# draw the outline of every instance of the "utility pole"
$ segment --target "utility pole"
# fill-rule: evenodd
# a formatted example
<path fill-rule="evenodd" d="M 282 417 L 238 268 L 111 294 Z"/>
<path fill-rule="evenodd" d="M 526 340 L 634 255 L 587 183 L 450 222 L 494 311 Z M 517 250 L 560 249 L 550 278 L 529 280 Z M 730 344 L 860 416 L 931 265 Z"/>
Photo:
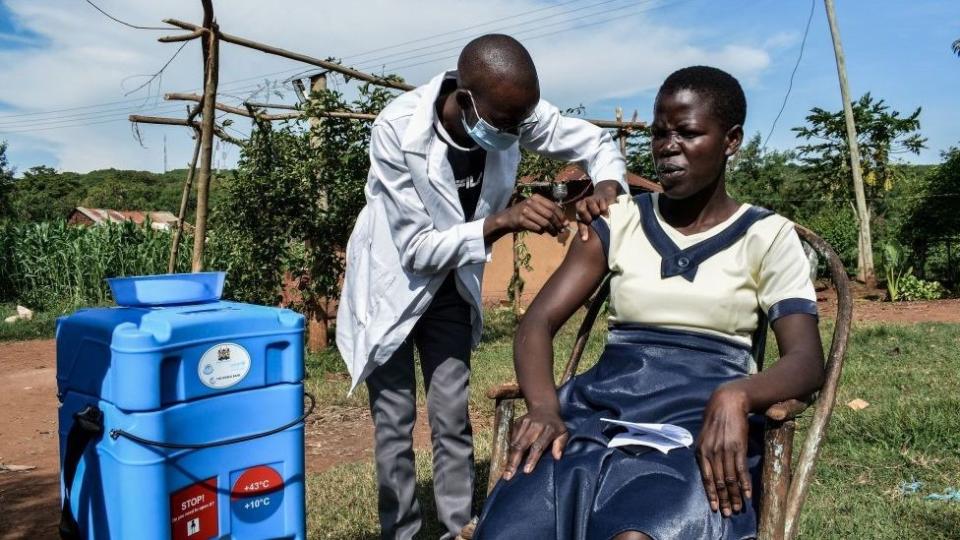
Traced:
<path fill-rule="evenodd" d="M 163 167 L 164 173 L 168 173 L 167 147 L 166 136 L 164 133 L 163 140 Z"/>
<path fill-rule="evenodd" d="M 844 112 L 850 156 L 859 229 L 858 245 L 859 250 L 857 279 L 871 287 L 875 286 L 876 281 L 873 258 L 869 210 L 866 203 L 857 135 L 850 98 L 846 73 L 845 60 L 836 19 L 833 0 L 824 0 L 828 20 L 832 37 L 836 60 Z"/>
<path fill-rule="evenodd" d="M 192 261 L 192 272 L 200 272 L 203 268 L 203 255 L 206 236 L 209 188 L 211 173 L 214 127 L 214 114 L 218 82 L 219 58 L 219 29 L 214 17 L 212 0 L 202 0 L 204 11 L 203 39 L 204 67 L 204 92 L 201 107 L 200 150 L 200 162 L 197 179 L 197 199 L 194 247 Z"/>
<path fill-rule="evenodd" d="M 318 352 L 326 348 L 329 344 L 327 312 L 328 301 L 324 299 L 311 298 L 308 310 L 308 332 L 307 347 L 310 352 Z M 310 100 L 317 94 L 327 90 L 327 74 L 323 72 L 310 77 Z M 323 142 L 315 134 L 311 138 L 311 145 L 316 151 L 320 151 Z M 312 117 L 308 119 L 311 130 L 318 128 L 323 122 L 322 118 Z M 329 204 L 325 193 L 314 203 L 325 210 Z M 304 238 L 308 251 L 316 248 L 315 243 L 320 239 L 312 238 Z M 312 280 L 316 276 L 310 276 Z"/>

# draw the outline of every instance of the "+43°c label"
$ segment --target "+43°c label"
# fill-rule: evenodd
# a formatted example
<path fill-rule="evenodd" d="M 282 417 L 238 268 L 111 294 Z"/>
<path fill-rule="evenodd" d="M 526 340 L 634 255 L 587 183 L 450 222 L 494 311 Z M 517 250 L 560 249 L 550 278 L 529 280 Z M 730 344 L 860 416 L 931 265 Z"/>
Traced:
<path fill-rule="evenodd" d="M 247 469 L 241 473 L 234 483 L 231 492 L 231 505 L 234 516 L 242 521 L 249 523 L 260 522 L 270 517 L 280 508 L 283 497 L 284 482 L 282 476 L 272 467 L 265 465 L 261 465 Z"/>

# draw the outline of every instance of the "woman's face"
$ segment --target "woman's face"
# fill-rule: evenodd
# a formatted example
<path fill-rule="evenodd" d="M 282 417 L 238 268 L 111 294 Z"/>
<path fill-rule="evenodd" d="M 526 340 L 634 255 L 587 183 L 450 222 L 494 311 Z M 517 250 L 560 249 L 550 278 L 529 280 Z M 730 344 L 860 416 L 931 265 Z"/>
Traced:
<path fill-rule="evenodd" d="M 674 199 L 683 199 L 699 193 L 719 179 L 723 173 L 727 158 L 733 155 L 738 149 L 743 137 L 742 126 L 725 129 L 714 110 L 712 98 L 702 96 L 691 90 L 684 89 L 677 92 L 659 95 L 655 104 L 651 146 L 654 161 L 665 196 Z"/>

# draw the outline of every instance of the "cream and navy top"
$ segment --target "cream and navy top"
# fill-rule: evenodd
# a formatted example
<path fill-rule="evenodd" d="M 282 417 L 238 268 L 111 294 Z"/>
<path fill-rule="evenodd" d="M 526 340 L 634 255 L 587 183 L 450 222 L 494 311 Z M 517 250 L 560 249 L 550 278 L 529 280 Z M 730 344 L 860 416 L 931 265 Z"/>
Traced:
<path fill-rule="evenodd" d="M 610 324 L 635 324 L 702 333 L 724 338 L 749 346 L 762 310 L 771 322 L 783 316 L 798 313 L 817 315 L 815 290 L 810 279 L 810 267 L 793 224 L 789 220 L 766 209 L 744 204 L 727 220 L 703 232 L 686 236 L 666 223 L 659 212 L 657 193 L 635 196 L 621 195 L 604 218 L 593 222 L 606 254 L 611 277 Z"/>

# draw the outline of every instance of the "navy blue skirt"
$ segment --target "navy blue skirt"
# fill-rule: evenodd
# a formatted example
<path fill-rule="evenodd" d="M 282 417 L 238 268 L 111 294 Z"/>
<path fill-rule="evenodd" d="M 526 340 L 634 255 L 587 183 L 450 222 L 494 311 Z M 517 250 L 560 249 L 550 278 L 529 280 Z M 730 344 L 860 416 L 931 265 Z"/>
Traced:
<path fill-rule="evenodd" d="M 713 391 L 723 383 L 747 376 L 751 359 L 749 349 L 734 342 L 701 334 L 631 326 L 612 327 L 603 353 L 596 366 L 571 380 L 559 390 L 561 413 L 571 436 L 561 460 L 554 460 L 548 450 L 530 475 L 520 471 L 509 481 L 500 480 L 486 502 L 475 539 L 606 540 L 626 531 L 640 531 L 655 539 L 743 539 L 756 537 L 763 424 L 761 417 L 751 417 L 748 462 L 754 486 L 753 495 L 741 512 L 728 517 L 710 510 L 693 447 L 673 450 L 666 454 L 644 447 L 607 448 L 607 442 L 618 430 L 599 420 L 603 418 L 681 425 L 697 437 L 701 429 L 703 411 Z"/>

